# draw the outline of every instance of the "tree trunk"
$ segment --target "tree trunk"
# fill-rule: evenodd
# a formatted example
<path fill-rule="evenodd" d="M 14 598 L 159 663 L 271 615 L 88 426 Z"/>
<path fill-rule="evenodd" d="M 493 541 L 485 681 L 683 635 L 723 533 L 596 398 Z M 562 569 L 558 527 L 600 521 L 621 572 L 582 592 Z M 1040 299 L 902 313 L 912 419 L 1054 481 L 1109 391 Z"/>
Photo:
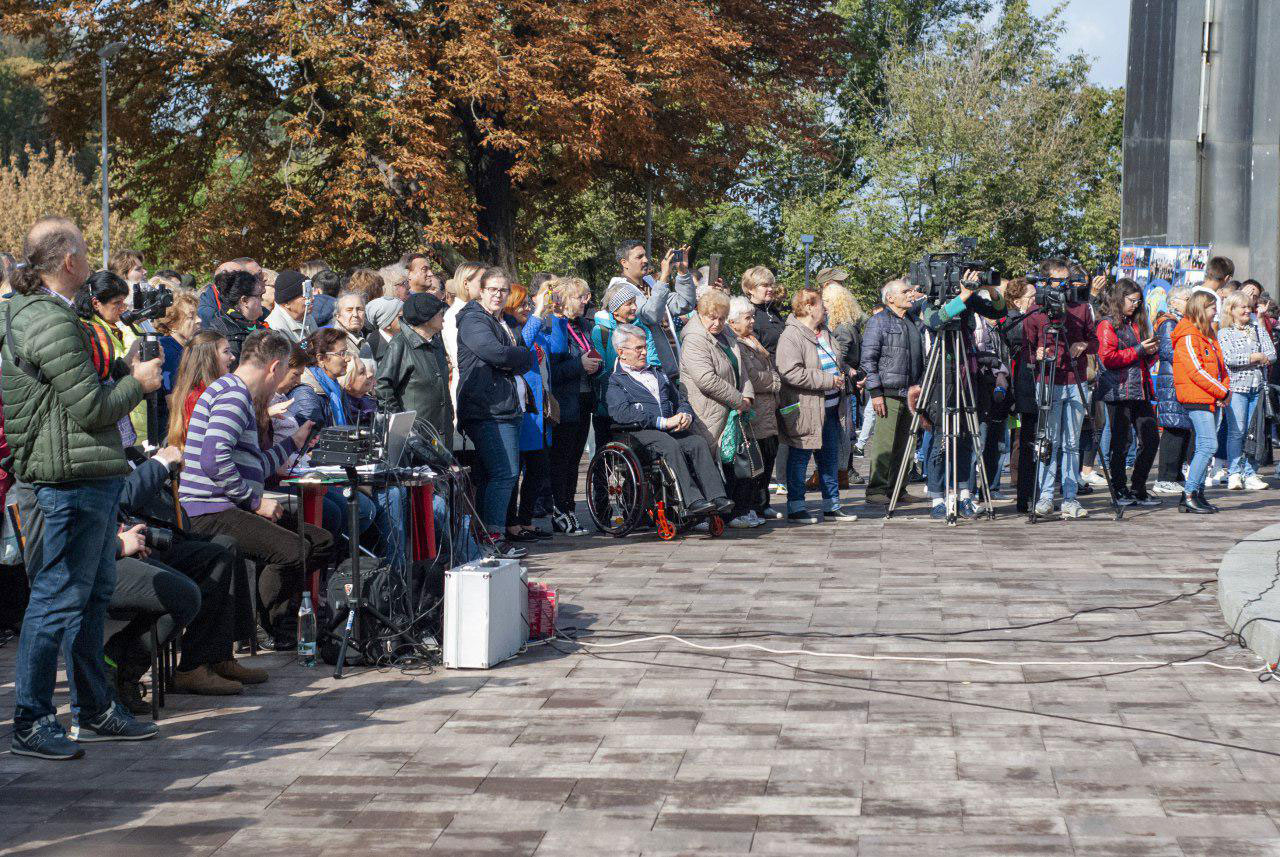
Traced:
<path fill-rule="evenodd" d="M 471 111 L 469 107 L 454 113 L 461 119 L 467 148 L 467 174 L 477 205 L 476 221 L 479 238 L 478 247 L 480 260 L 505 268 L 511 276 L 515 277 L 515 227 L 517 206 L 511 179 L 511 171 L 514 166 L 514 155 L 509 151 L 495 149 L 487 145 Z"/>

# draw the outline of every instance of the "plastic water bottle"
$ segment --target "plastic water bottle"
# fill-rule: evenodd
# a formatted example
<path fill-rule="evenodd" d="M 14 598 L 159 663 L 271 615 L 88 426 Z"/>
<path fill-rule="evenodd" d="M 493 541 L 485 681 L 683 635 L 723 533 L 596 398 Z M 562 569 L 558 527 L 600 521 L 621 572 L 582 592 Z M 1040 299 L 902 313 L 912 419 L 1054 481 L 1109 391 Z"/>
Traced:
<path fill-rule="evenodd" d="M 316 616 L 311 603 L 309 591 L 304 591 L 302 597 L 302 603 L 298 613 L 298 636 L 297 651 L 299 659 L 305 667 L 312 668 L 316 667 L 317 633 L 317 623 Z"/>

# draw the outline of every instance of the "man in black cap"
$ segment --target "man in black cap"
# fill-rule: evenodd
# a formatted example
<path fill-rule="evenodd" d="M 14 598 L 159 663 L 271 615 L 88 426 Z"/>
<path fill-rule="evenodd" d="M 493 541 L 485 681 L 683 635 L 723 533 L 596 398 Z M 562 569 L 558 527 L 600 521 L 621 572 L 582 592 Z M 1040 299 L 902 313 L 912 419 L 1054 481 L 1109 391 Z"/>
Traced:
<path fill-rule="evenodd" d="M 275 284 L 275 307 L 265 320 L 271 329 L 280 331 L 294 343 L 300 343 L 317 329 L 317 323 L 310 311 L 310 306 L 307 294 L 310 290 L 310 281 L 297 271 L 288 269 L 278 272 Z"/>
<path fill-rule="evenodd" d="M 439 334 L 443 326 L 446 304 L 430 293 L 410 293 L 404 302 L 398 331 L 391 339 L 379 365 L 376 393 L 381 408 L 389 412 L 416 410 L 418 419 L 425 419 L 445 438 L 449 438 L 453 423 L 452 404 L 449 390 L 447 361 L 442 339 Z"/>

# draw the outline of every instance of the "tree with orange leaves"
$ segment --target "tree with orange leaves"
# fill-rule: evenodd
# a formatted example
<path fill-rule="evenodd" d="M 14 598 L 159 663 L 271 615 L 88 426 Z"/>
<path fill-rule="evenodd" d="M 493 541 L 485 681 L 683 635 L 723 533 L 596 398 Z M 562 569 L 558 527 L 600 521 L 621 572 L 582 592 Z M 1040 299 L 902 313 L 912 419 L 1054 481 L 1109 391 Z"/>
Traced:
<path fill-rule="evenodd" d="M 493 262 L 512 265 L 521 200 L 566 198 L 597 178 L 651 185 L 668 199 L 714 197 L 735 182 L 746 153 L 761 133 L 805 136 L 788 96 L 823 79 L 838 25 L 820 0 L 456 0 L 169 0 L 103 4 L 88 0 L 0 0 L 0 29 L 44 45 L 43 85 L 57 136 L 75 146 L 92 142 L 97 131 L 98 46 L 120 39 L 128 45 L 112 62 L 110 131 L 124 175 L 115 183 L 126 208 L 139 209 L 151 242 L 186 263 L 249 254 L 275 260 L 297 260 L 319 254 L 347 260 L 425 243 L 471 250 Z"/>

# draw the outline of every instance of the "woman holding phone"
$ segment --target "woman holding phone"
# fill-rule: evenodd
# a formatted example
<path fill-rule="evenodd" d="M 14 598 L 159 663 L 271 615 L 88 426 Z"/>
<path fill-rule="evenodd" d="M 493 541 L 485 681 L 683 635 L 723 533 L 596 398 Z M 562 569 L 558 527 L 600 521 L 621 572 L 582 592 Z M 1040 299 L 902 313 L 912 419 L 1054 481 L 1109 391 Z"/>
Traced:
<path fill-rule="evenodd" d="M 554 531 L 575 536 L 587 534 L 576 517 L 575 506 L 579 467 L 591 425 L 591 416 L 596 406 L 596 393 L 592 377 L 601 370 L 602 357 L 591 344 L 589 327 L 584 324 L 585 309 L 592 296 L 585 280 L 576 278 L 552 279 L 543 286 L 549 292 L 551 309 L 547 339 L 552 393 L 559 406 L 559 422 L 552 427 L 550 451 L 551 487 L 554 505 L 552 521 Z"/>
<path fill-rule="evenodd" d="M 1105 316 L 1098 324 L 1099 359 L 1105 370 L 1099 374 L 1097 396 L 1105 402 L 1112 433 L 1108 465 L 1117 501 L 1122 505 L 1157 506 L 1161 501 L 1147 493 L 1146 481 L 1155 458 L 1159 442 L 1154 411 L 1150 403 L 1155 397 L 1150 371 L 1156 359 L 1159 344 L 1151 331 L 1143 305 L 1142 291 L 1135 281 L 1122 277 L 1108 293 L 1103 309 Z M 1127 481 L 1125 464 L 1132 431 L 1138 435 L 1138 449 L 1131 476 Z"/>

